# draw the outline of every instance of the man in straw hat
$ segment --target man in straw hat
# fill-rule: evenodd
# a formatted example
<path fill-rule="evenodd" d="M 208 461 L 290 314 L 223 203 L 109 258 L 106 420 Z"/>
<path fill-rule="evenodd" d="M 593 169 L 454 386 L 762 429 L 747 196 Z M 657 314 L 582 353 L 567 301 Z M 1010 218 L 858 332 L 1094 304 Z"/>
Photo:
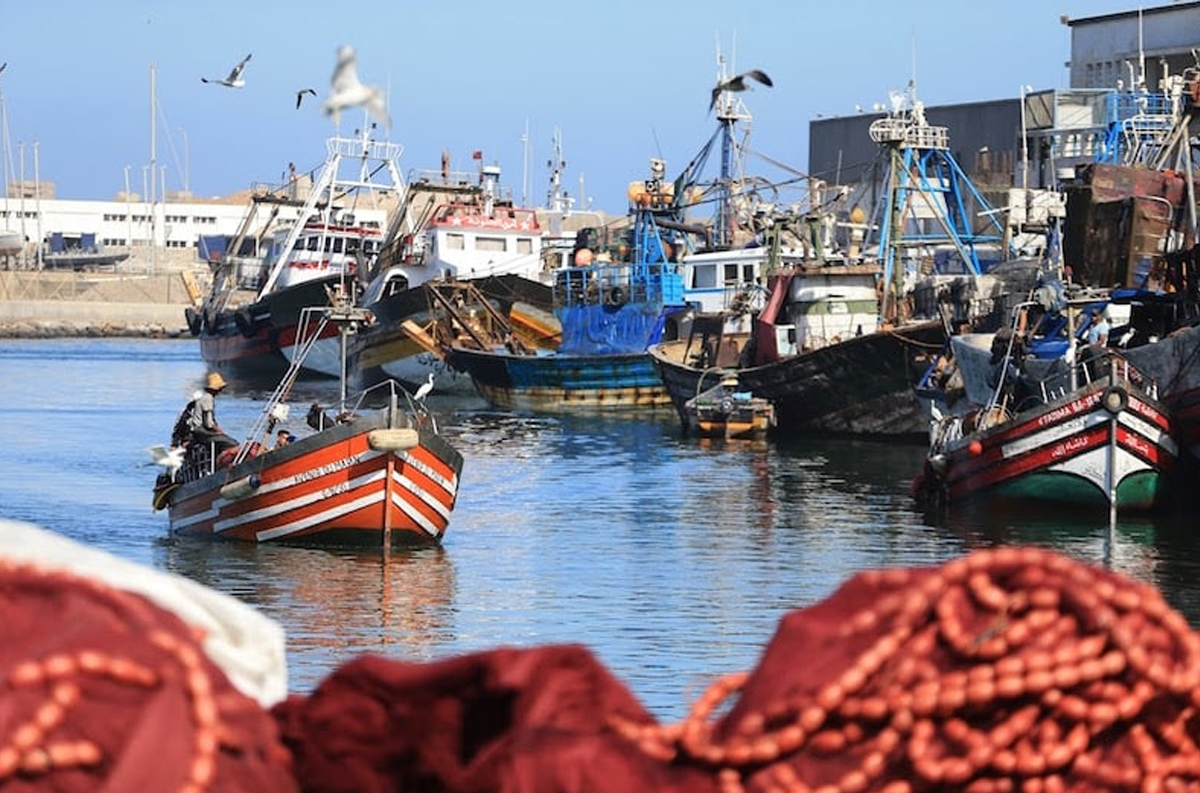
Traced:
<path fill-rule="evenodd" d="M 187 425 L 191 441 L 205 445 L 213 444 L 214 455 L 218 454 L 226 448 L 239 445 L 236 440 L 224 433 L 215 417 L 215 398 L 228 384 L 218 372 L 212 371 L 207 374 L 204 390 L 196 394 L 187 411 Z"/>

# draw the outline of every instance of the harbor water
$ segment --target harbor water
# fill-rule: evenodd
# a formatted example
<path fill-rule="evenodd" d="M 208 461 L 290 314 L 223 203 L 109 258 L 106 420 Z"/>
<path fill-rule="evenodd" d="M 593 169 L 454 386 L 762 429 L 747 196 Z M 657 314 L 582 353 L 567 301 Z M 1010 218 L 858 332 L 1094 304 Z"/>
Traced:
<path fill-rule="evenodd" d="M 710 443 L 683 436 L 674 412 L 619 418 L 531 416 L 497 412 L 476 399 L 429 399 L 437 424 L 465 457 L 458 503 L 442 547 L 389 554 L 187 541 L 168 536 L 166 515 L 151 510 L 152 467 L 147 447 L 167 442 L 173 422 L 206 373 L 194 340 L 61 339 L 0 341 L 0 518 L 27 521 L 149 567 L 187 577 L 236 597 L 280 622 L 286 631 L 290 690 L 305 694 L 344 661 L 366 652 L 416 662 L 493 648 L 575 643 L 588 647 L 660 720 L 676 720 L 716 675 L 753 667 L 783 614 L 818 602 L 861 569 L 936 564 L 979 547 L 1024 543 L 1043 545 L 1153 584 L 1193 623 L 1200 624 L 1200 545 L 1186 517 L 1123 520 L 1111 527 L 1104 516 L 998 514 L 989 511 L 930 519 L 912 510 L 908 485 L 924 459 L 921 446 L 825 439 L 798 442 Z M 263 387 L 234 382 L 218 399 L 217 417 L 235 437 L 249 430 L 265 394 Z M 298 383 L 290 421 L 300 435 L 309 403 L 337 404 L 339 389 L 333 380 Z"/>

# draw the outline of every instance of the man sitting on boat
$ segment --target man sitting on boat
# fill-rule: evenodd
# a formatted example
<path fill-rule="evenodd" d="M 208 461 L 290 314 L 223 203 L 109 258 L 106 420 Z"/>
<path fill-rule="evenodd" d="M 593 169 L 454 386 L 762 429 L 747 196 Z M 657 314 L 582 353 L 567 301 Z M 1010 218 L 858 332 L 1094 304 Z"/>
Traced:
<path fill-rule="evenodd" d="M 228 384 L 219 373 L 214 371 L 206 376 L 205 388 L 197 393 L 184 409 L 173 431 L 172 446 L 186 446 L 189 460 L 195 463 L 205 459 L 216 459 L 224 450 L 237 447 L 239 442 L 222 430 L 215 416 L 215 398 Z"/>

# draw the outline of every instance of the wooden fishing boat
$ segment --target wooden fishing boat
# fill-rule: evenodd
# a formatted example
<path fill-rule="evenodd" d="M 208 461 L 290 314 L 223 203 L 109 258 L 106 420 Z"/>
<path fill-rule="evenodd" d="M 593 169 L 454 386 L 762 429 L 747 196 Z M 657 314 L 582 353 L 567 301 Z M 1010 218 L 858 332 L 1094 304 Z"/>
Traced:
<path fill-rule="evenodd" d="M 1056 505 L 1107 510 L 1111 513 L 1162 509 L 1170 504 L 1178 453 L 1170 410 L 1157 399 L 1157 385 L 1115 351 L 1077 344 L 1078 329 L 1068 320 L 1065 337 L 1038 339 L 1025 350 L 1019 329 L 993 334 L 967 334 L 951 339 L 956 374 L 946 378 L 948 400 L 935 403 L 929 452 L 923 471 L 912 484 L 916 503 L 927 509 L 971 503 L 1005 503 L 1023 506 Z"/>
<path fill-rule="evenodd" d="M 670 405 L 670 399 L 646 350 L 651 343 L 679 334 L 677 319 L 687 312 L 677 254 L 686 246 L 685 238 L 694 231 L 678 221 L 680 209 L 662 179 L 663 162 L 651 160 L 652 179 L 639 184 L 631 229 L 616 241 L 606 240 L 602 230 L 586 230 L 577 235 L 574 266 L 556 269 L 553 287 L 553 313 L 561 328 L 562 340 L 556 350 L 533 349 L 508 343 L 485 346 L 452 343 L 447 358 L 451 366 L 468 374 L 480 396 L 504 409 L 557 413 L 656 409 Z"/>
<path fill-rule="evenodd" d="M 330 416 L 316 404 L 310 409 L 305 432 L 288 445 L 266 448 L 271 432 L 287 420 L 286 398 L 299 371 L 303 354 L 331 323 L 339 327 L 343 345 L 352 328 L 365 322 L 367 314 L 344 303 L 320 310 L 305 344 L 243 443 L 220 454 L 192 443 L 179 469 L 160 475 L 154 489 L 154 508 L 167 510 L 172 534 L 253 542 L 390 547 L 438 544 L 445 533 L 457 496 L 463 457 L 439 433 L 434 418 L 422 404 L 392 381 L 363 392 L 351 403 L 344 395 L 335 415 Z"/>
<path fill-rule="evenodd" d="M 717 384 L 699 393 L 685 403 L 686 426 L 689 433 L 699 437 L 731 439 L 762 439 L 776 423 L 774 408 L 770 401 L 741 389 L 736 375 L 721 376 Z"/>

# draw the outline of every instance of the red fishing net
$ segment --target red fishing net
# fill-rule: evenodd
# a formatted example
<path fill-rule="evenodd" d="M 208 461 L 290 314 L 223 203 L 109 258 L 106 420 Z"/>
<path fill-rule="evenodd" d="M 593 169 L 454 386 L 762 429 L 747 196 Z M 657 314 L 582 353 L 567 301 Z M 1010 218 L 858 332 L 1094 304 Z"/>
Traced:
<path fill-rule="evenodd" d="M 197 637 L 178 617 L 143 598 L 72 574 L 0 561 L 0 789 L 7 793 L 26 791 L 86 791 L 182 793 L 250 791 L 287 793 L 298 789 L 274 722 L 256 701 L 238 692 L 203 652 Z"/>
<path fill-rule="evenodd" d="M 717 680 L 680 724 L 658 724 L 586 650 L 576 647 L 498 650 L 422 666 L 362 657 L 331 674 L 310 697 L 294 697 L 274 708 L 305 791 L 579 791 L 734 793 L 741 791 L 1034 793 L 1062 791 L 1200 791 L 1200 639 L 1153 588 L 1033 547 L 981 551 L 937 568 L 867 572 L 857 575 L 824 602 L 786 616 L 756 669 Z"/>
<path fill-rule="evenodd" d="M 954 791 L 973 793 L 1056 793 L 1060 791 L 1200 791 L 1200 638 L 1154 588 L 1047 551 L 1025 547 L 978 552 L 935 568 L 876 571 L 857 574 L 827 600 L 785 617 L 755 670 L 718 679 L 679 723 L 661 724 L 582 646 L 501 649 L 420 665 L 364 655 L 333 672 L 308 696 L 296 695 L 267 712 L 231 687 L 180 620 L 143 599 L 68 575 L 0 563 L 0 790 L 223 791 L 581 793 L 594 790 L 627 793 L 828 793 Z"/>

